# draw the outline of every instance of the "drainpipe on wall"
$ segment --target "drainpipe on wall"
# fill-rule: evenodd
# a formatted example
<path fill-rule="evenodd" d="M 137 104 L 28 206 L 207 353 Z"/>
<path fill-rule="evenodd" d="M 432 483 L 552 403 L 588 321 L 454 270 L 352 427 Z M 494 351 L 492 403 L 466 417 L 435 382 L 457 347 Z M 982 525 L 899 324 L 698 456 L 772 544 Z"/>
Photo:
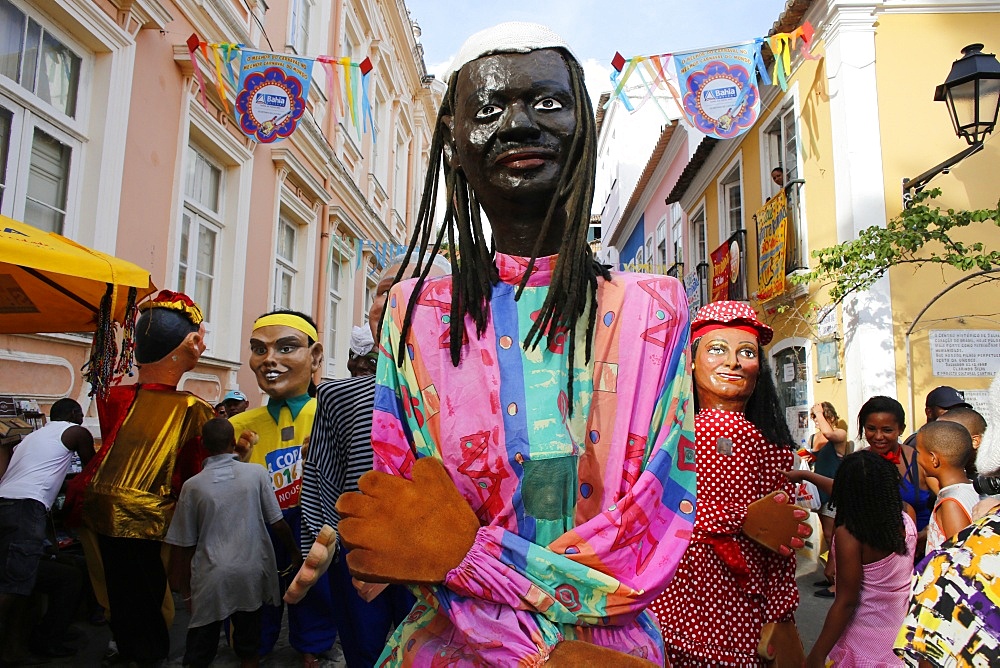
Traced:
<path fill-rule="evenodd" d="M 326 332 L 328 300 L 326 287 L 328 278 L 328 260 L 330 253 L 331 237 L 328 202 L 324 202 L 320 208 L 320 223 L 319 268 L 317 278 L 317 289 L 315 293 L 315 302 L 313 311 L 316 315 L 317 332 L 321 343 L 326 343 L 325 336 Z M 329 197 L 329 176 L 324 176 L 324 193 Z M 325 361 L 320 373 L 325 372 Z M 326 351 L 327 355 L 332 354 L 333 351 Z"/>

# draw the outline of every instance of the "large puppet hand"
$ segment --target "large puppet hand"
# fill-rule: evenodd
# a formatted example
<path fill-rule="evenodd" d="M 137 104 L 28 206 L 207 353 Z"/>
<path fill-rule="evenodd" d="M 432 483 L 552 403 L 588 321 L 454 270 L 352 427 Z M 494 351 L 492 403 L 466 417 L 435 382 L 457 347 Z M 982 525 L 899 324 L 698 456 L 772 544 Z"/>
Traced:
<path fill-rule="evenodd" d="M 347 562 L 352 575 L 366 582 L 421 584 L 438 584 L 443 582 L 449 571 L 459 565 L 473 545 L 480 522 L 437 459 L 425 456 L 412 466 L 412 481 L 379 472 L 367 472 L 358 482 L 359 492 L 343 494 L 336 506 L 342 518 L 339 527 L 344 546 L 348 548 Z"/>
<path fill-rule="evenodd" d="M 749 505 L 743 527 L 743 533 L 751 539 L 766 548 L 785 556 L 790 556 L 794 550 L 804 546 L 803 538 L 810 536 L 813 530 L 804 520 L 810 515 L 808 511 L 790 503 L 786 492 L 778 490 Z"/>
<path fill-rule="evenodd" d="M 571 640 L 564 640 L 557 645 L 550 654 L 546 663 L 546 668 L 606 668 L 610 667 L 623 668 L 648 668 L 657 665 L 650 661 L 586 642 Z"/>
<path fill-rule="evenodd" d="M 328 568 L 336 552 L 337 532 L 328 525 L 324 525 L 286 592 L 283 599 L 286 603 L 295 604 L 301 601 L 316 582 Z"/>
<path fill-rule="evenodd" d="M 239 436 L 235 448 L 235 453 L 241 461 L 246 462 L 248 461 L 253 448 L 257 444 L 259 437 L 257 433 L 248 429 L 244 429 Z"/>
<path fill-rule="evenodd" d="M 763 626 L 757 652 L 759 657 L 764 659 L 768 668 L 801 668 L 805 660 L 803 647 L 796 628 L 793 621 L 768 623 Z"/>

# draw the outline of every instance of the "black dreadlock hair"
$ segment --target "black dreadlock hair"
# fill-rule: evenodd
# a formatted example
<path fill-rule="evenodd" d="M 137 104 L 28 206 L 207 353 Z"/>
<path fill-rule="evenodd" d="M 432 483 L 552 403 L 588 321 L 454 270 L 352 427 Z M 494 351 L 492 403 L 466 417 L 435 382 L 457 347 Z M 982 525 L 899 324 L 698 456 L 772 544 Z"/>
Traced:
<path fill-rule="evenodd" d="M 778 446 L 795 450 L 797 445 L 790 432 L 785 416 L 785 408 L 775 387 L 767 356 L 763 354 L 763 346 L 758 346 L 759 375 L 753 391 L 747 403 L 744 414 L 748 421 L 752 423 L 767 441 Z M 694 361 L 702 336 L 691 343 L 691 359 Z M 694 390 L 695 413 L 699 411 L 698 392 Z"/>
<path fill-rule="evenodd" d="M 297 311 L 289 309 L 277 309 L 258 316 L 258 319 L 271 315 L 291 315 L 296 316 L 304 320 L 315 329 L 318 329 L 315 321 L 310 315 Z M 309 397 L 315 397 L 318 389 L 313 379 L 310 378 L 308 393 Z M 309 347 L 317 342 L 307 334 L 307 340 Z"/>
<path fill-rule="evenodd" d="M 907 554 L 904 524 L 902 517 L 903 504 L 899 488 L 900 475 L 896 466 L 871 450 L 861 450 L 844 457 L 834 478 L 831 502 L 836 508 L 835 526 L 844 526 L 859 541 L 872 547 L 902 555 Z"/>
<path fill-rule="evenodd" d="M 450 244 L 453 287 L 450 324 L 450 352 L 453 365 L 459 365 L 465 333 L 465 315 L 474 321 L 478 337 L 483 337 L 489 320 L 488 306 L 493 286 L 500 281 L 492 253 L 483 234 L 480 205 L 461 168 L 454 169 L 448 159 L 452 147 L 446 146 L 443 118 L 455 115 L 458 71 L 451 79 L 439 112 L 430 148 L 430 158 L 416 226 L 396 279 L 402 279 L 414 250 L 419 246 L 419 254 L 411 277 L 419 278 L 406 307 L 396 363 L 402 365 L 406 340 L 412 324 L 412 312 L 430 267 L 430 260 L 439 250 L 445 233 Z M 565 229 L 550 287 L 538 316 L 522 343 L 526 350 L 536 347 L 543 337 L 555 336 L 568 329 L 568 367 L 567 394 L 572 397 L 577 320 L 587 314 L 586 360 L 590 362 L 596 315 L 596 295 L 599 276 L 611 281 L 609 270 L 595 261 L 587 239 L 596 168 L 596 124 L 581 65 L 566 50 L 555 48 L 568 66 L 575 103 L 576 130 L 558 183 L 556 196 L 551 201 L 525 273 L 514 298 L 519 298 L 530 276 L 542 244 L 555 217 L 565 211 Z M 438 186 L 441 172 L 444 176 L 446 190 L 444 223 L 432 243 Z"/>

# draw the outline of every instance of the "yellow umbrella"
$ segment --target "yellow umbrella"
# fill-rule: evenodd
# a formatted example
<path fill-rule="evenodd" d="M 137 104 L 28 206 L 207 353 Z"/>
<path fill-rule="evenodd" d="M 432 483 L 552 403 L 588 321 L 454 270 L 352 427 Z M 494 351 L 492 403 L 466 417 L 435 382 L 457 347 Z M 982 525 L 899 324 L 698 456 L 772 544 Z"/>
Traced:
<path fill-rule="evenodd" d="M 58 234 L 47 232 L 0 215 L 0 333 L 77 332 L 89 332 L 97 329 L 102 300 L 110 290 L 110 318 L 121 323 L 126 313 L 129 288 L 136 288 L 136 302 L 155 290 L 148 271 L 134 264 L 86 247 Z"/>

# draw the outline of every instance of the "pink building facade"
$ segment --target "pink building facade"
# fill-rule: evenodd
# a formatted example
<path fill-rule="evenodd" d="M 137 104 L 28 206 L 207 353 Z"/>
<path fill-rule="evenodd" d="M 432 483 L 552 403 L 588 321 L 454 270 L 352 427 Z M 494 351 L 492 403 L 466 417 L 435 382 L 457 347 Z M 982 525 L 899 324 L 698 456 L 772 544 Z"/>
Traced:
<path fill-rule="evenodd" d="M 199 366 L 182 380 L 182 387 L 214 403 L 229 389 L 240 388 L 256 407 L 263 397 L 246 362 L 250 327 L 257 316 L 275 308 L 292 308 L 314 316 L 326 353 L 323 377 L 345 376 L 351 326 L 364 324 L 381 255 L 364 242 L 405 244 L 415 218 L 441 86 L 425 73 L 419 36 L 402 0 L 349 0 L 338 4 L 309 0 L 53 0 L 0 0 L 0 213 L 54 232 L 148 268 L 156 287 L 184 291 L 200 303 L 206 315 L 208 349 Z M 315 68 L 306 112 L 292 137 L 274 144 L 257 144 L 236 130 L 231 88 L 224 102 L 214 86 L 215 63 L 196 55 L 207 83 L 205 108 L 186 41 L 193 32 L 208 43 L 231 42 L 262 50 L 312 57 L 323 54 L 373 61 L 371 96 L 375 133 L 360 129 L 334 105 L 323 68 Z M 0 335 L 0 393 L 47 404 L 66 395 L 78 400 L 94 415 L 80 370 L 89 352 L 90 336 L 69 333 L 52 335 Z"/>

